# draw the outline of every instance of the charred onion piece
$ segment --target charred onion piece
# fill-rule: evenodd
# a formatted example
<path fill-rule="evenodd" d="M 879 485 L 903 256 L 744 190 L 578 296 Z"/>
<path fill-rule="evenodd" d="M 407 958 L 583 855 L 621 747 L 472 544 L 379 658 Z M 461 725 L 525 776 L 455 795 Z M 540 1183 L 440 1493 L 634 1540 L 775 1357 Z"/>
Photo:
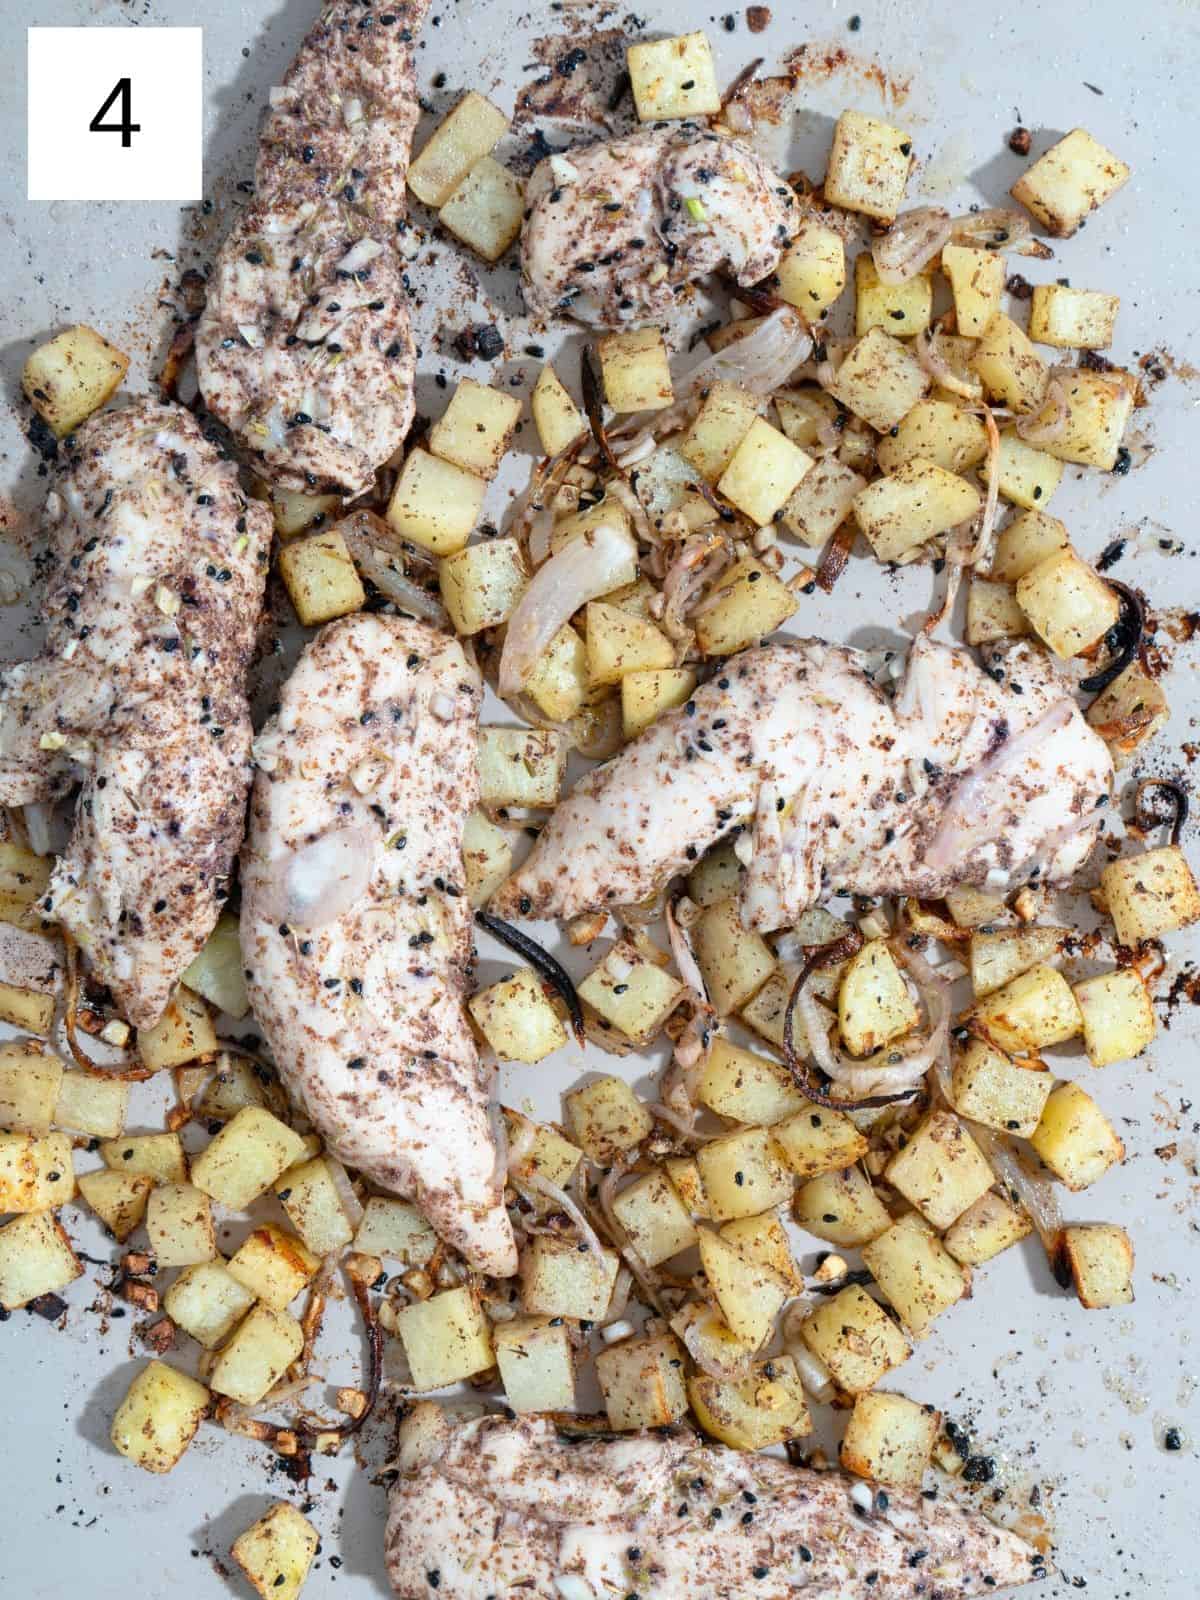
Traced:
<path fill-rule="evenodd" d="M 509 948 L 526 959 L 554 988 L 566 1007 L 577 1043 L 584 1043 L 584 1022 L 581 1004 L 572 979 L 559 962 L 534 940 L 512 925 L 485 911 L 479 909 L 475 914 L 476 922 Z"/>
<path fill-rule="evenodd" d="M 816 574 L 816 585 L 826 594 L 830 594 L 848 562 L 857 534 L 857 525 L 849 519 L 834 534 L 823 555 Z"/>
<path fill-rule="evenodd" d="M 595 442 L 602 458 L 612 473 L 624 476 L 608 437 L 603 418 L 603 400 L 601 383 L 594 347 L 589 343 L 584 346 L 581 361 L 581 384 L 585 410 Z"/>
<path fill-rule="evenodd" d="M 64 926 L 61 931 L 65 947 L 67 974 L 64 1026 L 68 1044 L 75 1061 L 85 1072 L 94 1077 L 133 1082 L 144 1081 L 153 1076 L 154 1069 L 143 1065 L 115 1066 L 107 1067 L 96 1061 L 83 1049 L 78 1039 L 79 983 L 78 945 Z"/>
<path fill-rule="evenodd" d="M 1109 647 L 1114 653 L 1112 661 L 1100 671 L 1082 680 L 1080 687 L 1084 692 L 1098 694 L 1110 685 L 1125 669 L 1137 655 L 1145 629 L 1145 610 L 1140 596 L 1125 584 L 1108 578 L 1108 586 L 1115 591 L 1121 603 L 1121 614 L 1107 636 Z"/>
<path fill-rule="evenodd" d="M 170 342 L 159 379 L 159 387 L 165 399 L 174 400 L 178 399 L 178 385 L 184 367 L 193 350 L 195 330 L 195 324 L 190 320 L 178 325 Z"/>
<path fill-rule="evenodd" d="M 1189 813 L 1189 795 L 1184 785 L 1176 779 L 1156 778 L 1147 778 L 1138 783 L 1135 794 L 1134 820 L 1139 828 L 1148 832 L 1157 826 L 1170 825 L 1170 844 L 1179 846 Z M 1173 815 L 1168 817 L 1159 816 L 1153 807 L 1147 804 L 1144 797 L 1147 791 L 1156 791 L 1166 796 L 1171 806 Z"/>
<path fill-rule="evenodd" d="M 785 307 L 797 315 L 807 329 L 808 325 L 802 314 L 779 294 L 767 286 L 769 278 L 765 283 L 750 287 L 739 285 L 734 278 L 729 280 L 731 292 L 757 315 L 767 315 L 774 311 Z"/>
<path fill-rule="evenodd" d="M 755 80 L 764 63 L 764 58 L 759 57 L 753 60 L 739 73 L 722 99 L 721 106 L 722 110 L 740 98 L 745 91 Z"/>

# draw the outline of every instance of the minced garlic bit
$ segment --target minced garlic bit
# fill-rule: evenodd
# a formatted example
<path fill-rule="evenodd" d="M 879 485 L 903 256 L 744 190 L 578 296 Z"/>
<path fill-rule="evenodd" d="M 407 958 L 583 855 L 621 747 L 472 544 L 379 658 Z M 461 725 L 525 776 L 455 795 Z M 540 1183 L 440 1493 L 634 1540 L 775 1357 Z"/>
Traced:
<path fill-rule="evenodd" d="M 68 741 L 66 735 L 56 730 L 42 735 L 39 741 L 39 748 L 49 751 L 55 751 L 63 749 Z"/>
<path fill-rule="evenodd" d="M 160 583 L 157 587 L 155 593 L 155 605 L 160 612 L 167 616 L 175 616 L 180 611 L 182 603 L 179 596 L 166 585 Z"/>

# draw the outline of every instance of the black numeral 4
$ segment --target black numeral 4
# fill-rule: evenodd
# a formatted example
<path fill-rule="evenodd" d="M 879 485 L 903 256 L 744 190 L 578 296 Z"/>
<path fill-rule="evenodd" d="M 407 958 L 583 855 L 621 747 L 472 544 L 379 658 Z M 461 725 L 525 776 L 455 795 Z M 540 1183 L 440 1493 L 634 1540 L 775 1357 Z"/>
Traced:
<path fill-rule="evenodd" d="M 89 123 L 89 131 L 120 133 L 122 148 L 130 147 L 133 133 L 141 131 L 141 125 L 132 121 L 131 80 L 127 77 L 121 77 Z M 120 121 L 106 122 L 102 120 L 118 100 L 120 113 Z"/>

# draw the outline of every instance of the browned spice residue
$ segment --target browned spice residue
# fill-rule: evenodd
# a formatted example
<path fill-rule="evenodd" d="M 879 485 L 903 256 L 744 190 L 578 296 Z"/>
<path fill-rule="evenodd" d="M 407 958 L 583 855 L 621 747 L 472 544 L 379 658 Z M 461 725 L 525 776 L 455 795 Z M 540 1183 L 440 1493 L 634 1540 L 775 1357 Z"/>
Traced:
<path fill-rule="evenodd" d="M 878 62 L 870 58 L 856 56 L 840 45 L 805 44 L 790 53 L 785 60 L 786 68 L 793 81 L 824 82 L 839 74 L 857 78 L 862 82 L 874 87 L 882 97 L 897 107 L 906 103 L 911 89 L 911 75 L 905 76 L 890 72 Z"/>
<path fill-rule="evenodd" d="M 553 140 L 555 147 L 590 138 L 611 126 L 622 111 L 631 122 L 632 100 L 628 94 L 620 94 L 629 35 L 624 28 L 582 30 L 575 26 L 570 34 L 549 34 L 534 40 L 530 59 L 536 64 L 531 81 L 515 97 L 514 124 L 521 125 L 535 118 L 556 119 L 567 125 L 559 131 L 567 137 Z M 584 132 L 578 124 L 595 124 L 591 132 Z"/>
<path fill-rule="evenodd" d="M 749 31 L 753 34 L 761 33 L 771 24 L 772 14 L 769 8 L 764 6 L 751 6 L 746 8 L 746 21 Z"/>

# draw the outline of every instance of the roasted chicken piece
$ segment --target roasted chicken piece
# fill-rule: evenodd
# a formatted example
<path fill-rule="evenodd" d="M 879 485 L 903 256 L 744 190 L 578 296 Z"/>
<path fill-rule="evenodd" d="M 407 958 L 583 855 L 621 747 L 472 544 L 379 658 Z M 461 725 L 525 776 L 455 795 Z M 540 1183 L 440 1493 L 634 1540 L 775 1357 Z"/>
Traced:
<path fill-rule="evenodd" d="M 463 892 L 462 827 L 477 798 L 476 737 L 481 684 L 457 642 L 416 621 L 361 614 L 328 625 L 308 646 L 283 690 L 278 711 L 254 743 L 257 770 L 242 869 L 241 941 L 251 1002 L 282 1075 L 336 1155 L 378 1184 L 416 1201 L 435 1228 L 473 1267 L 501 1277 L 516 1271 L 516 1255 L 489 1112 L 493 1073 L 482 1064 L 462 1005 L 473 953 L 471 910 Z"/>
<path fill-rule="evenodd" d="M 941 1600 L 986 1594 L 1045 1575 L 1045 1559 L 1027 1542 L 953 1502 L 892 1490 L 880 1495 L 840 1473 L 798 1469 L 775 1457 L 706 1443 L 688 1428 L 568 1442 L 548 1417 L 454 1419 L 428 1401 L 411 1408 L 400 1433 L 401 1474 L 392 1490 L 386 1548 L 389 1576 L 399 1600 L 423 1600 L 434 1591 L 445 1600 L 482 1600 L 519 1593 L 535 1600 L 596 1600 L 637 1595 L 639 1600 L 774 1600 Z"/>
<path fill-rule="evenodd" d="M 219 455 L 187 410 L 144 400 L 90 420 L 60 446 L 60 469 L 42 516 L 52 562 L 42 608 L 48 636 L 39 657 L 0 669 L 0 804 L 53 801 L 79 786 L 74 832 L 39 909 L 76 939 L 94 976 L 110 988 L 127 1021 L 144 1028 L 159 1019 L 181 975 L 214 926 L 242 834 L 249 781 L 251 728 L 244 686 L 262 600 L 271 532 L 270 512 L 241 493 L 235 467 Z"/>
<path fill-rule="evenodd" d="M 200 386 L 209 409 L 227 424 L 273 482 L 292 489 L 360 492 L 401 444 L 411 420 L 415 354 L 395 230 L 406 214 L 406 176 L 418 107 L 411 47 L 429 0 L 401 0 L 383 7 L 333 0 L 308 34 L 281 87 L 274 89 L 256 166 L 255 195 L 226 240 L 215 265 L 195 342 Z"/>
<path fill-rule="evenodd" d="M 1090 853 L 1110 789 L 1113 762 L 1104 743 L 1085 723 L 1065 683 L 1043 651 L 1022 641 L 997 652 L 983 671 L 967 651 L 920 637 L 894 697 L 877 687 L 862 653 L 812 640 L 765 645 L 731 658 L 683 707 L 662 717 L 616 757 L 586 775 L 556 810 L 525 862 L 492 899 L 491 909 L 503 917 L 571 917 L 583 911 L 642 901 L 715 842 L 744 828 L 736 847 L 746 869 L 741 892 L 742 920 L 765 932 L 791 924 L 804 909 L 835 891 L 938 897 L 955 883 L 986 884 L 1005 889 L 1031 878 L 1066 881 Z"/>
<path fill-rule="evenodd" d="M 669 320 L 694 280 L 724 267 L 743 286 L 754 285 L 773 271 L 789 241 L 796 215 L 793 191 L 748 146 L 688 122 L 638 131 L 632 135 L 544 159 L 533 172 L 527 191 L 527 214 L 522 235 L 522 264 L 525 298 L 531 313 L 545 317 L 568 314 L 594 327 L 638 326 Z"/>

